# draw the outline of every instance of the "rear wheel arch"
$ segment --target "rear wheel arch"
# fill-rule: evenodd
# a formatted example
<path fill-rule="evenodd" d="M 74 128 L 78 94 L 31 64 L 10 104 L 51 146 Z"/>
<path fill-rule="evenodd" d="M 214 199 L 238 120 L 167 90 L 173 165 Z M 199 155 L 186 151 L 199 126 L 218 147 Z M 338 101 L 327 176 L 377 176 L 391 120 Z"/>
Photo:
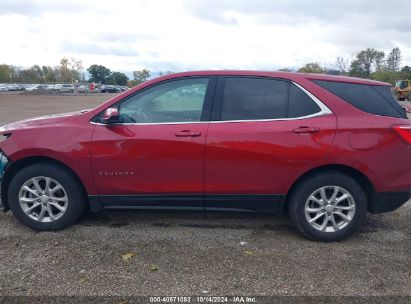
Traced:
<path fill-rule="evenodd" d="M 290 188 L 287 193 L 287 197 L 283 212 L 287 212 L 288 205 L 288 201 L 292 194 L 297 189 L 299 184 L 306 179 L 310 178 L 311 176 L 315 176 L 327 172 L 337 172 L 342 173 L 351 177 L 355 180 L 364 191 L 367 198 L 368 206 L 370 206 L 375 199 L 376 190 L 372 182 L 368 177 L 358 170 L 352 167 L 344 165 L 336 164 L 326 165 L 314 168 L 306 172 L 302 175 L 297 178 L 294 182 Z"/>
<path fill-rule="evenodd" d="M 8 198 L 7 197 L 8 187 L 13 177 L 19 172 L 25 168 L 31 165 L 39 163 L 43 163 L 52 164 L 64 169 L 71 174 L 76 182 L 79 186 L 85 197 L 87 198 L 87 192 L 85 187 L 78 175 L 68 166 L 62 162 L 52 158 L 46 157 L 39 157 L 29 157 L 21 159 L 11 163 L 7 169 L 5 173 L 4 178 L 2 183 L 1 200 L 4 206 L 5 210 L 9 210 Z M 88 201 L 86 205 L 89 205 Z"/>

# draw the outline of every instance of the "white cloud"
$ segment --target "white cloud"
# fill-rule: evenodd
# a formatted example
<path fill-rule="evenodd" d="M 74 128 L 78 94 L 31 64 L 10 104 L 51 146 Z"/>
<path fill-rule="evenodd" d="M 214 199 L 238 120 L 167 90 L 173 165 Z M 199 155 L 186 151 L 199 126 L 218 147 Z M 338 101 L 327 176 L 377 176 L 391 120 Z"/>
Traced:
<path fill-rule="evenodd" d="M 276 69 L 282 67 L 297 67 L 307 62 L 317 61 L 328 65 L 332 64 L 337 56 L 349 58 L 360 49 L 372 47 L 388 51 L 398 45 L 403 54 L 403 64 L 411 65 L 411 42 L 408 38 L 411 34 L 408 18 L 411 14 L 411 8 L 405 0 L 381 1 L 374 0 L 354 1 L 295 0 L 283 1 L 256 0 L 252 1 L 236 0 L 178 0 L 100 1 L 96 0 L 84 1 L 77 0 L 65 1 L 38 0 L 34 1 L 2 0 L 0 6 L 0 27 L 2 31 L 2 46 L 0 50 L 0 60 L 5 63 L 26 66 L 37 64 L 55 66 L 63 56 L 74 57 L 83 61 L 85 67 L 95 63 L 104 65 L 113 70 L 130 71 L 146 67 L 154 71 L 225 68 L 242 69 Z M 393 8 L 401 8 L 401 15 Z"/>

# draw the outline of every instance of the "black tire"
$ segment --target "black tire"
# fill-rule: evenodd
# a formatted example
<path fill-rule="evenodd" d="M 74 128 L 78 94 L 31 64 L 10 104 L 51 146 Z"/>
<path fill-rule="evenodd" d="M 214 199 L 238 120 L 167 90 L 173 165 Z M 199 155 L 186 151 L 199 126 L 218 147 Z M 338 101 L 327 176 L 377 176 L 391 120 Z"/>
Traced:
<path fill-rule="evenodd" d="M 86 204 L 86 196 L 83 189 L 73 174 L 63 167 L 56 164 L 45 162 L 41 162 L 26 167 L 17 173 L 12 179 L 8 188 L 8 196 L 10 208 L 17 219 L 28 227 L 38 231 L 54 231 L 63 229 L 75 223 L 84 212 Z M 26 181 L 39 176 L 49 177 L 62 185 L 68 198 L 66 210 L 62 216 L 54 221 L 48 222 L 40 222 L 33 219 L 24 212 L 19 202 L 19 196 L 20 190 Z"/>
<path fill-rule="evenodd" d="M 305 236 L 314 241 L 331 242 L 342 240 L 350 236 L 357 231 L 365 219 L 367 211 L 367 199 L 364 191 L 358 183 L 351 176 L 335 171 L 324 171 L 324 172 L 309 176 L 301 181 L 290 194 L 288 202 L 288 207 L 289 215 L 293 223 Z M 307 201 L 311 194 L 318 189 L 326 186 L 338 186 L 348 191 L 351 195 L 355 202 L 355 212 L 351 220 L 346 226 L 339 230 L 331 232 L 320 231 L 313 227 L 308 221 L 305 214 L 305 206 Z"/>

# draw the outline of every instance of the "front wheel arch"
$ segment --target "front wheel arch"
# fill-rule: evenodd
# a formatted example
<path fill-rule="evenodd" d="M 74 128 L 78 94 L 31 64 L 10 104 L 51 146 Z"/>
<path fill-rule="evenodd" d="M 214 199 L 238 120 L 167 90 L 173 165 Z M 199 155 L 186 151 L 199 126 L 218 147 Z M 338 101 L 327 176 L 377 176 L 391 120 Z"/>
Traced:
<path fill-rule="evenodd" d="M 69 167 L 65 164 L 55 159 L 47 157 L 27 157 L 14 162 L 11 162 L 7 169 L 3 178 L 2 185 L 1 196 L 1 200 L 5 210 L 9 210 L 8 197 L 7 198 L 8 187 L 13 177 L 19 172 L 25 168 L 31 165 L 42 162 L 49 163 L 59 166 L 68 171 L 73 177 L 76 181 L 85 197 L 87 198 L 87 192 L 85 187 L 78 175 Z M 87 200 L 87 206 L 89 209 L 89 203 Z"/>

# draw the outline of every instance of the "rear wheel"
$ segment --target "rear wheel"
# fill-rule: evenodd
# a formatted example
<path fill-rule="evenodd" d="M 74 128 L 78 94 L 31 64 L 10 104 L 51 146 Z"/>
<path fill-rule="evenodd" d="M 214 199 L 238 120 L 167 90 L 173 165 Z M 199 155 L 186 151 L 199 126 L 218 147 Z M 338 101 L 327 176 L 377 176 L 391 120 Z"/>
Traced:
<path fill-rule="evenodd" d="M 355 180 L 351 177 L 342 173 L 329 171 L 317 175 L 311 176 L 303 180 L 291 194 L 288 207 L 291 220 L 304 235 L 313 240 L 330 242 L 341 240 L 350 236 L 358 229 L 365 219 L 367 208 L 366 196 L 363 190 Z"/>
<path fill-rule="evenodd" d="M 11 210 L 16 217 L 24 224 L 33 229 L 41 231 L 52 231 L 62 229 L 76 222 L 83 212 L 85 207 L 86 199 L 81 187 L 71 173 L 63 167 L 48 163 L 38 163 L 29 166 L 23 169 L 14 176 L 10 183 L 8 190 L 8 196 Z"/>

